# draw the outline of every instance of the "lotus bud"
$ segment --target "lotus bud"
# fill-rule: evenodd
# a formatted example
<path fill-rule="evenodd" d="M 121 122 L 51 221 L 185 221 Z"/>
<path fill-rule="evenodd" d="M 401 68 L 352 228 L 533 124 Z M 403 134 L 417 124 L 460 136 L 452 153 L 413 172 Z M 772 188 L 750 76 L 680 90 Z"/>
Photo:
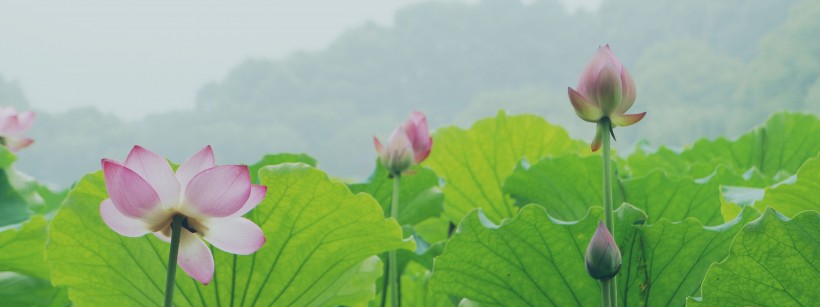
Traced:
<path fill-rule="evenodd" d="M 410 140 L 402 127 L 398 127 L 393 132 L 389 138 L 386 148 L 383 146 L 378 139 L 374 137 L 374 143 L 379 156 L 380 161 L 384 167 L 388 169 L 391 176 L 399 175 L 413 165 L 414 161 L 414 154 L 412 144 Z"/>
<path fill-rule="evenodd" d="M 414 112 L 408 120 L 400 126 L 396 128 L 390 136 L 385 147 L 374 135 L 374 144 L 380 160 L 383 166 L 388 169 L 391 177 L 399 175 L 414 165 L 420 163 L 429 156 L 432 145 L 432 139 L 429 134 L 427 122 L 425 116 L 419 112 Z"/>
<path fill-rule="evenodd" d="M 14 107 L 0 107 L 0 145 L 6 146 L 11 152 L 16 152 L 30 145 L 34 142 L 31 138 L 24 137 L 23 134 L 27 132 L 31 127 L 36 116 L 36 114 L 30 111 L 18 113 Z"/>
<path fill-rule="evenodd" d="M 611 122 L 611 127 L 628 126 L 636 123 L 644 117 L 646 112 L 635 114 L 624 114 L 633 105 L 636 99 L 636 90 L 634 81 L 629 73 L 616 58 L 608 45 L 601 46 L 582 72 L 577 89 L 568 88 L 568 95 L 577 115 L 586 122 L 600 123 L 607 120 Z M 598 131 L 591 147 L 594 152 L 599 148 L 603 134 Z"/>
<path fill-rule="evenodd" d="M 402 126 L 402 127 L 411 143 L 413 148 L 414 156 L 414 162 L 418 164 L 425 160 L 429 156 L 432 146 L 432 139 L 429 134 L 427 120 L 423 113 L 419 112 L 413 112 L 410 117 Z"/>
<path fill-rule="evenodd" d="M 590 242 L 585 255 L 586 268 L 590 276 L 599 280 L 607 280 L 612 278 L 617 275 L 622 264 L 622 260 L 620 252 L 613 238 L 603 222 L 599 222 L 597 229 Z"/>

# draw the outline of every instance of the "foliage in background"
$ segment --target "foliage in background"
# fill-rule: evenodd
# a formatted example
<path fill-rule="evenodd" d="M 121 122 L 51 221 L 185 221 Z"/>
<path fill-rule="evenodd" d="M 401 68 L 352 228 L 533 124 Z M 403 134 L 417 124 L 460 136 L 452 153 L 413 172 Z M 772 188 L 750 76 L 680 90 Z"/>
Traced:
<path fill-rule="evenodd" d="M 83 174 L 98 168 L 96 156 L 112 156 L 138 143 L 165 153 L 177 162 L 206 143 L 222 149 L 220 160 L 248 164 L 268 152 L 312 152 L 331 173 L 346 177 L 366 178 L 373 156 L 368 137 L 377 131 L 387 131 L 411 110 L 427 111 L 433 128 L 455 122 L 464 127 L 503 108 L 513 113 L 536 113 L 566 128 L 574 138 L 587 140 L 593 136 L 574 117 L 566 96 L 566 86 L 576 84 L 578 71 L 597 45 L 609 42 L 626 67 L 632 67 L 639 93 L 636 111 L 647 111 L 646 124 L 654 129 L 624 129 L 615 145 L 622 152 L 639 139 L 675 147 L 687 144 L 700 137 L 738 136 L 780 109 L 820 113 L 820 81 L 815 73 L 820 62 L 820 48 L 813 34 L 820 30 L 820 3 L 811 0 L 743 1 L 608 0 L 595 12 L 566 13 L 556 0 L 540 0 L 526 5 L 516 1 L 485 0 L 472 4 L 453 2 L 420 3 L 400 10 L 391 26 L 368 24 L 349 30 L 324 50 L 295 53 L 280 60 L 250 59 L 235 68 L 221 80 L 204 85 L 197 95 L 195 109 L 151 115 L 133 123 L 89 108 L 57 113 L 42 112 L 31 134 L 38 141 L 20 161 L 20 168 L 49 183 L 67 186 Z M 0 83 L 0 104 L 19 104 L 25 100 L 18 84 L 25 86 L 25 80 Z"/>
<path fill-rule="evenodd" d="M 239 305 L 378 305 L 383 264 L 375 255 L 401 247 L 403 303 L 450 307 L 458 302 L 488 305 L 530 304 L 579 305 L 597 304 L 599 287 L 584 274 L 583 251 L 601 215 L 600 190 L 594 182 L 600 174 L 600 158 L 589 155 L 586 142 L 570 139 L 564 130 L 532 115 L 510 116 L 502 114 L 476 122 L 471 129 L 445 128 L 433 135 L 438 146 L 429 160 L 406 176 L 401 192 L 403 229 L 394 221 L 385 218 L 384 208 L 391 202 L 386 171 L 378 165 L 371 178 L 363 183 L 344 184 L 313 167 L 317 160 L 304 154 L 269 154 L 249 167 L 255 171 L 254 180 L 269 186 L 269 195 L 249 216 L 260 224 L 269 242 L 258 253 L 241 257 L 214 250 L 216 271 L 213 284 L 205 287 L 189 278 L 178 278 L 178 305 Z M 811 136 L 820 126 L 820 118 L 806 114 L 780 113 L 738 139 L 701 140 L 679 152 L 663 149 L 653 153 L 639 150 L 617 161 L 616 202 L 625 201 L 616 213 L 618 242 L 625 260 L 619 278 L 621 304 L 677 305 L 690 304 L 722 305 L 739 300 L 764 305 L 814 302 L 820 298 L 805 286 L 820 277 L 816 267 L 820 203 L 815 202 L 820 146 Z M 15 156 L 0 147 L 0 165 L 9 185 L 0 185 L 0 209 L 18 211 L 24 215 L 0 228 L 0 299 L 8 306 L 63 306 L 67 304 L 157 304 L 160 299 L 168 245 L 151 236 L 124 239 L 106 227 L 99 216 L 99 204 L 106 194 L 100 171 L 86 176 L 67 193 L 51 191 L 13 168 Z M 459 223 L 451 237 L 450 222 Z M 732 152 L 741 152 L 753 158 L 741 158 Z M 402 238 L 413 237 L 415 245 Z"/>

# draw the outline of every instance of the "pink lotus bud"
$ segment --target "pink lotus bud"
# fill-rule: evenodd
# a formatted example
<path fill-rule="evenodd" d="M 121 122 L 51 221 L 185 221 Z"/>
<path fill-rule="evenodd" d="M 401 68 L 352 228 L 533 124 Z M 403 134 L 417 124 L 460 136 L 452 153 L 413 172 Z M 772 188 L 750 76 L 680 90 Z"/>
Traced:
<path fill-rule="evenodd" d="M 0 107 L 0 144 L 4 145 L 12 151 L 15 152 L 32 144 L 33 140 L 22 136 L 31 127 L 36 116 L 34 112 L 29 111 L 27 112 L 17 113 L 14 107 Z"/>
<path fill-rule="evenodd" d="M 603 222 L 600 222 L 588 246 L 585 256 L 586 269 L 593 278 L 601 280 L 607 280 L 617 275 L 622 263 L 621 254 L 613 238 Z"/>
<path fill-rule="evenodd" d="M 628 71 L 621 64 L 607 45 L 601 47 L 587 64 L 582 73 L 576 90 L 568 88 L 569 98 L 578 116 L 585 121 L 598 123 L 605 119 L 610 120 L 613 127 L 620 126 L 628 126 L 638 122 L 645 116 L 645 112 L 634 114 L 624 114 L 634 104 L 636 97 L 636 90 L 634 82 Z M 599 133 L 593 143 L 592 150 L 597 151 L 595 144 L 599 144 L 603 134 Z"/>
<path fill-rule="evenodd" d="M 391 176 L 398 175 L 410 168 L 413 165 L 420 163 L 429 156 L 432 144 L 432 139 L 429 134 L 427 122 L 425 116 L 419 112 L 414 112 L 408 120 L 403 124 L 395 129 L 389 138 L 386 147 L 374 136 L 374 143 L 381 162 L 390 172 Z"/>
<path fill-rule="evenodd" d="M 427 120 L 423 113 L 419 112 L 413 112 L 410 117 L 402 126 L 402 127 L 411 143 L 413 148 L 415 163 L 420 163 L 429 156 L 432 145 L 432 139 L 429 134 Z"/>

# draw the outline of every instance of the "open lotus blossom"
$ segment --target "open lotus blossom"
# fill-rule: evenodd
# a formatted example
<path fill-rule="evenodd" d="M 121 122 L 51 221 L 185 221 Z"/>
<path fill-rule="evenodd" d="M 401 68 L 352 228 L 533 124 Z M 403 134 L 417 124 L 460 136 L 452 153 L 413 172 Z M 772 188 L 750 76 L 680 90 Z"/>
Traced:
<path fill-rule="evenodd" d="M 422 162 L 429 156 L 432 146 L 432 139 L 429 134 L 427 120 L 423 113 L 419 112 L 413 112 L 408 120 L 393 131 L 388 140 L 386 148 L 374 135 L 374 144 L 382 164 L 390 171 L 391 175 L 398 175 L 405 171 L 411 166 Z"/>
<path fill-rule="evenodd" d="M 638 122 L 644 117 L 646 112 L 635 114 L 624 114 L 634 104 L 636 97 L 636 89 L 634 81 L 629 73 L 616 58 L 608 45 L 601 47 L 587 64 L 582 73 L 576 90 L 568 88 L 569 97 L 577 115 L 584 121 L 598 123 L 598 127 L 596 135 L 591 146 L 592 151 L 597 151 L 602 144 L 603 133 L 612 133 L 604 130 L 600 124 L 602 120 L 609 120 L 612 127 L 621 126 L 625 127 Z"/>
<path fill-rule="evenodd" d="M 606 227 L 600 220 L 598 226 L 588 246 L 585 256 L 585 262 L 587 271 L 593 278 L 601 280 L 607 280 L 615 276 L 619 272 L 622 262 L 621 254 L 612 236 Z"/>
<path fill-rule="evenodd" d="M 15 152 L 32 144 L 33 140 L 32 139 L 23 137 L 23 134 L 30 129 L 36 116 L 36 113 L 30 111 L 19 113 L 18 114 L 14 107 L 0 107 L 0 143 Z"/>
<path fill-rule="evenodd" d="M 103 220 L 115 232 L 128 237 L 140 237 L 150 232 L 166 242 L 171 242 L 171 221 L 176 214 L 183 218 L 180 239 L 178 263 L 185 272 L 204 284 L 208 284 L 212 278 L 214 270 L 213 256 L 203 239 L 220 249 L 233 254 L 250 254 L 256 252 L 265 242 L 265 237 L 259 226 L 242 216 L 260 203 L 267 193 L 267 187 L 251 184 L 248 167 L 241 165 L 231 165 L 215 166 L 212 148 L 207 146 L 182 163 L 175 173 L 164 158 L 140 146 L 135 146 L 128 155 L 124 164 L 107 158 L 102 160 L 105 184 L 110 197 L 101 202 L 100 211 Z"/>

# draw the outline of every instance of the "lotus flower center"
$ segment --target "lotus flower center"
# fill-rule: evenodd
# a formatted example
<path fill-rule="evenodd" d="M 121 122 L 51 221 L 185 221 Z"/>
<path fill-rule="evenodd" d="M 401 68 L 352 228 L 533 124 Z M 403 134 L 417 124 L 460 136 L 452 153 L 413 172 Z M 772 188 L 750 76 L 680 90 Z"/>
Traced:
<path fill-rule="evenodd" d="M 177 212 L 178 213 L 171 214 L 164 222 L 160 224 L 160 232 L 167 237 L 171 237 L 172 233 L 172 222 L 174 216 L 180 216 L 183 218 L 181 228 L 185 229 L 192 233 L 199 234 L 200 236 L 204 236 L 208 229 L 203 222 L 198 219 L 191 217 L 189 217 Z"/>

